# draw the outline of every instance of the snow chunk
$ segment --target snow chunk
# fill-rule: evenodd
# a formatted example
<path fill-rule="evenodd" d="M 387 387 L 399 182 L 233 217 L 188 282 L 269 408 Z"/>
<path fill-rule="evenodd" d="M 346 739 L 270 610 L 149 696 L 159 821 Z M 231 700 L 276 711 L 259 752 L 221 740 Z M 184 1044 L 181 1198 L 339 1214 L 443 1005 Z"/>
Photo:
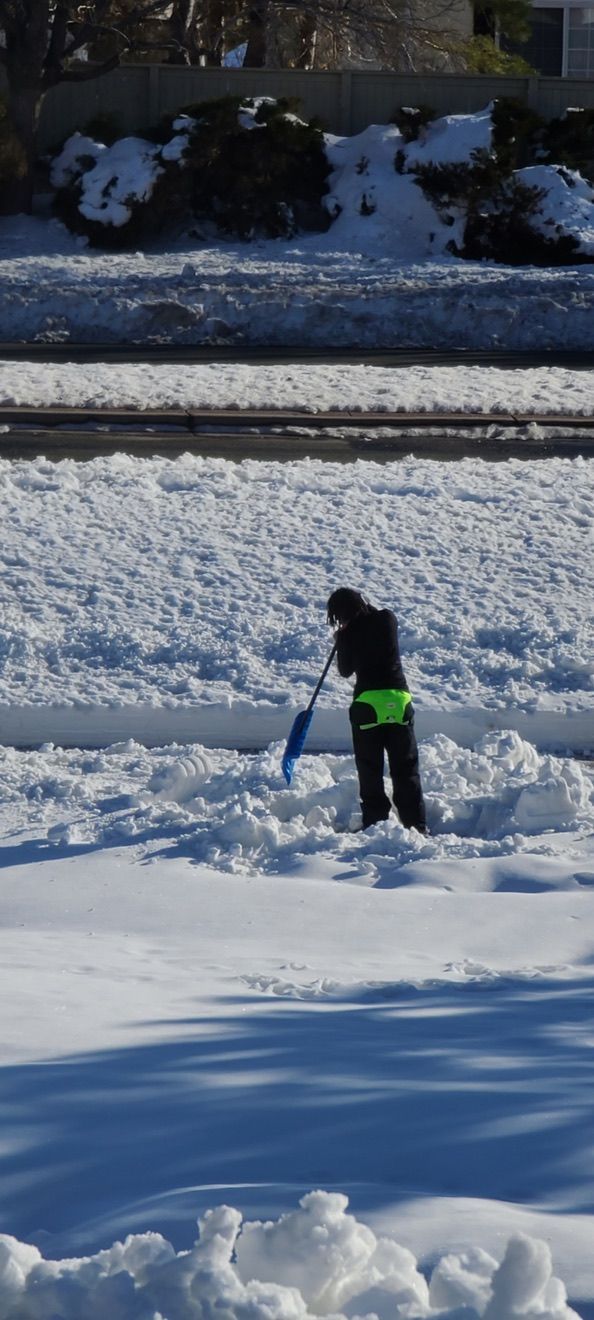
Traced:
<path fill-rule="evenodd" d="M 387 1237 L 377 1238 L 371 1229 L 347 1213 L 348 1197 L 316 1191 L 302 1198 L 299 1209 L 272 1222 L 244 1223 L 238 1210 L 221 1205 L 199 1219 L 199 1239 L 190 1251 L 177 1252 L 158 1232 L 134 1235 L 91 1257 L 46 1262 L 37 1250 L 7 1236 L 0 1238 L 0 1312 L 3 1320 L 79 1320 L 110 1316 L 112 1320 L 204 1320 L 216 1313 L 223 1320 L 307 1320 L 311 1316 L 328 1315 L 334 1320 L 373 1314 L 381 1320 L 424 1320 L 425 1316 L 448 1320 L 464 1315 L 467 1320 L 511 1320 L 538 1316 L 540 1320 L 580 1320 L 568 1306 L 564 1285 L 553 1276 L 549 1249 L 546 1243 L 520 1235 L 511 1239 L 502 1264 L 476 1249 L 438 1261 L 429 1289 L 411 1253 Z"/>
<path fill-rule="evenodd" d="M 300 1202 L 300 1209 L 273 1222 L 246 1224 L 237 1244 L 237 1268 L 243 1280 L 258 1276 L 273 1278 L 284 1285 L 298 1288 L 309 1309 L 316 1314 L 326 1314 L 339 1310 L 356 1297 L 358 1312 L 368 1310 L 367 1292 L 378 1286 L 389 1294 L 390 1311 L 399 1302 L 418 1308 L 421 1315 L 427 1306 L 428 1290 L 424 1277 L 417 1272 L 415 1259 L 411 1252 L 386 1239 L 378 1241 L 372 1231 L 347 1213 L 348 1200 L 347 1196 L 316 1191 L 304 1196 Z"/>
<path fill-rule="evenodd" d="M 181 758 L 158 768 L 152 776 L 148 787 L 150 792 L 158 799 L 181 803 L 190 800 L 196 796 L 196 791 L 209 779 L 212 772 L 212 765 L 206 753 L 202 749 L 191 756 Z"/>
<path fill-rule="evenodd" d="M 503 1262 L 492 1278 L 492 1297 L 484 1312 L 484 1320 L 513 1320 L 517 1317 L 537 1317 L 541 1320 L 566 1320 L 577 1315 L 567 1305 L 566 1291 L 562 1282 L 553 1276 L 550 1250 L 546 1242 L 530 1238 L 522 1234 L 518 1234 L 510 1240 Z"/>

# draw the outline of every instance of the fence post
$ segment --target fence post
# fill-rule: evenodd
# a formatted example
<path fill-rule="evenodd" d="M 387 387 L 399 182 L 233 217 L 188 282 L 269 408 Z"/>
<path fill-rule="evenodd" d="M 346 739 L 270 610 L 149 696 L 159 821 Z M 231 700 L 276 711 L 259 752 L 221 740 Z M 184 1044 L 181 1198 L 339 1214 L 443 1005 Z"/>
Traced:
<path fill-rule="evenodd" d="M 527 88 L 526 97 L 528 106 L 535 111 L 539 111 L 540 101 L 540 80 L 538 76 L 533 75 L 528 77 L 527 82 Z"/>
<path fill-rule="evenodd" d="M 345 136 L 351 135 L 352 131 L 352 102 L 353 80 L 352 70 L 342 70 L 340 74 L 339 91 L 339 132 Z"/>
<path fill-rule="evenodd" d="M 147 94 L 148 104 L 147 108 L 148 112 L 147 124 L 151 125 L 155 124 L 158 120 L 160 116 L 160 66 L 157 64 L 147 64 L 147 68 L 149 72 Z"/>

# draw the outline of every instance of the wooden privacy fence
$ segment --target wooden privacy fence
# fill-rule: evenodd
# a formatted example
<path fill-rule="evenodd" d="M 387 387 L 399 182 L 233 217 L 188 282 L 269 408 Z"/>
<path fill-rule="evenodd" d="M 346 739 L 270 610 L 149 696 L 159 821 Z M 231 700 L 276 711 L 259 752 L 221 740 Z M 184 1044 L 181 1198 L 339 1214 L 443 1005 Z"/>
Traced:
<path fill-rule="evenodd" d="M 298 98 L 305 117 L 318 116 L 327 130 L 346 136 L 361 131 L 370 124 L 388 122 L 397 106 L 427 104 L 439 114 L 472 112 L 481 109 L 496 96 L 521 97 L 547 119 L 561 114 L 567 107 L 594 107 L 594 81 L 544 77 L 500 77 L 449 74 L 407 75 L 385 72 L 307 72 L 288 70 L 250 70 L 208 69 L 144 64 L 123 66 L 98 79 L 80 83 L 63 83 L 48 94 L 42 111 L 41 144 L 43 151 L 58 145 L 68 133 L 81 128 L 98 113 L 113 113 L 123 134 L 140 130 L 159 120 L 160 116 L 193 102 L 231 95 Z"/>

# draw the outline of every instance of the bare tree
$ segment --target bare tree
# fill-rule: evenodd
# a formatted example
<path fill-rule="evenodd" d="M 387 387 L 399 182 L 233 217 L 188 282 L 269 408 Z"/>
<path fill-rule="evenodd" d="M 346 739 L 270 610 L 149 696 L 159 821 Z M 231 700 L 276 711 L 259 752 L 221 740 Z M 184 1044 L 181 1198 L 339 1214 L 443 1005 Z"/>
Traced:
<path fill-rule="evenodd" d="M 245 64 L 253 68 L 276 64 L 303 68 L 370 67 L 415 72 L 443 69 L 457 70 L 464 67 L 464 45 L 472 37 L 474 5 L 468 0 L 247 0 L 247 25 L 243 31 L 249 45 Z M 476 9 L 488 9 L 499 29 L 519 38 L 527 35 L 531 0 L 476 0 Z"/>
<path fill-rule="evenodd" d="M 11 210 L 31 210 L 39 115 L 46 93 L 59 83 L 95 79 L 136 54 L 153 48 L 158 58 L 180 63 L 220 64 L 223 49 L 247 41 L 246 67 L 370 67 L 411 71 L 463 67 L 462 38 L 471 34 L 471 0 L 0 0 L 0 63 L 4 66 L 8 89 L 8 113 L 24 153 L 27 169 L 10 193 Z M 476 0 L 476 8 L 492 11 L 503 30 L 513 26 L 512 36 L 525 31 L 532 0 Z M 150 21 L 159 18 L 164 37 L 150 31 Z"/>
<path fill-rule="evenodd" d="M 7 83 L 9 116 L 25 155 L 26 169 L 12 191 L 10 209 L 14 212 L 31 210 L 39 117 L 44 98 L 48 91 L 59 83 L 88 80 L 105 74 L 117 66 L 124 55 L 155 44 L 162 50 L 169 40 L 152 44 L 143 34 L 143 26 L 151 16 L 156 16 L 166 9 L 168 0 L 92 0 L 81 3 L 77 0 L 0 0 L 0 28 L 4 36 L 4 44 L 0 46 L 0 63 L 4 66 Z M 84 58 L 87 47 L 100 39 L 109 53 L 99 62 L 87 62 Z"/>

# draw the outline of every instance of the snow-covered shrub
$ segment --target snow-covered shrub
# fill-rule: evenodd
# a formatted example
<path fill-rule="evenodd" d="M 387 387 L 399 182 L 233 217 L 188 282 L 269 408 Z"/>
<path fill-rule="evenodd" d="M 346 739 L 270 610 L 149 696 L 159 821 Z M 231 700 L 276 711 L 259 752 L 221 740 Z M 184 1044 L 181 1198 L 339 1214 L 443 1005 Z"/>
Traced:
<path fill-rule="evenodd" d="M 589 241 L 581 242 L 583 237 L 594 239 L 594 194 L 580 197 L 581 209 L 567 202 L 563 222 L 554 223 L 554 205 L 547 205 L 547 196 L 557 181 L 557 172 L 551 167 L 533 167 L 511 172 L 496 152 L 477 151 L 472 153 L 470 161 L 419 166 L 415 170 L 415 180 L 432 202 L 441 218 L 451 223 L 462 214 L 465 218 L 463 242 L 449 244 L 452 253 L 470 259 L 484 259 L 511 265 L 548 266 L 583 263 L 592 260 Z M 577 178 L 565 186 L 577 187 Z"/>
<path fill-rule="evenodd" d="M 427 105 L 421 104 L 415 107 L 398 107 L 392 116 L 392 122 L 398 127 L 403 138 L 406 143 L 417 140 L 422 129 L 436 118 L 435 111 Z"/>
<path fill-rule="evenodd" d="M 289 237 L 302 228 L 327 228 L 331 220 L 320 204 L 329 168 L 319 127 L 299 119 L 285 102 L 227 98 L 188 107 L 145 136 L 122 138 L 109 147 L 75 133 L 51 166 L 58 214 L 70 227 L 100 246 L 136 246 L 142 239 L 166 228 L 170 231 L 192 220 L 213 222 L 220 231 L 247 239 L 256 234 Z"/>
<path fill-rule="evenodd" d="M 192 211 L 200 219 L 214 220 L 223 232 L 247 239 L 258 233 L 273 237 L 290 237 L 299 229 L 325 229 L 330 221 L 321 204 L 329 168 L 324 149 L 323 134 L 314 122 L 306 123 L 293 113 L 289 102 L 260 99 L 252 101 L 228 101 L 193 107 L 186 111 L 194 120 L 184 164 L 192 177 Z"/>
<path fill-rule="evenodd" d="M 501 182 L 488 198 L 469 208 L 464 237 L 463 256 L 472 259 L 486 259 L 510 265 L 550 266 L 581 263 L 592 260 L 585 252 L 581 252 L 577 236 L 553 225 L 548 233 L 544 228 L 542 221 L 542 208 L 546 195 L 545 190 L 525 182 L 523 176 L 530 175 L 531 170 L 517 172 Z"/>
<path fill-rule="evenodd" d="M 552 164 L 562 165 L 579 172 L 584 178 L 594 185 L 594 108 L 586 109 L 576 109 L 568 108 L 562 116 L 551 121 L 544 130 L 542 137 L 542 147 L 541 158 Z"/>
<path fill-rule="evenodd" d="M 492 146 L 500 165 L 508 170 L 527 165 L 533 161 L 544 127 L 544 120 L 524 101 L 518 98 L 503 97 L 494 99 L 491 109 L 493 131 Z"/>
<path fill-rule="evenodd" d="M 163 228 L 183 207 L 178 196 L 185 193 L 184 180 L 180 180 L 179 161 L 171 162 L 167 155 L 167 145 L 162 146 L 139 137 L 121 138 L 109 147 L 77 133 L 70 138 L 52 164 L 50 179 L 56 189 L 55 202 L 56 214 L 75 232 L 86 235 L 93 244 L 106 247 L 123 247 L 136 244 Z"/>

